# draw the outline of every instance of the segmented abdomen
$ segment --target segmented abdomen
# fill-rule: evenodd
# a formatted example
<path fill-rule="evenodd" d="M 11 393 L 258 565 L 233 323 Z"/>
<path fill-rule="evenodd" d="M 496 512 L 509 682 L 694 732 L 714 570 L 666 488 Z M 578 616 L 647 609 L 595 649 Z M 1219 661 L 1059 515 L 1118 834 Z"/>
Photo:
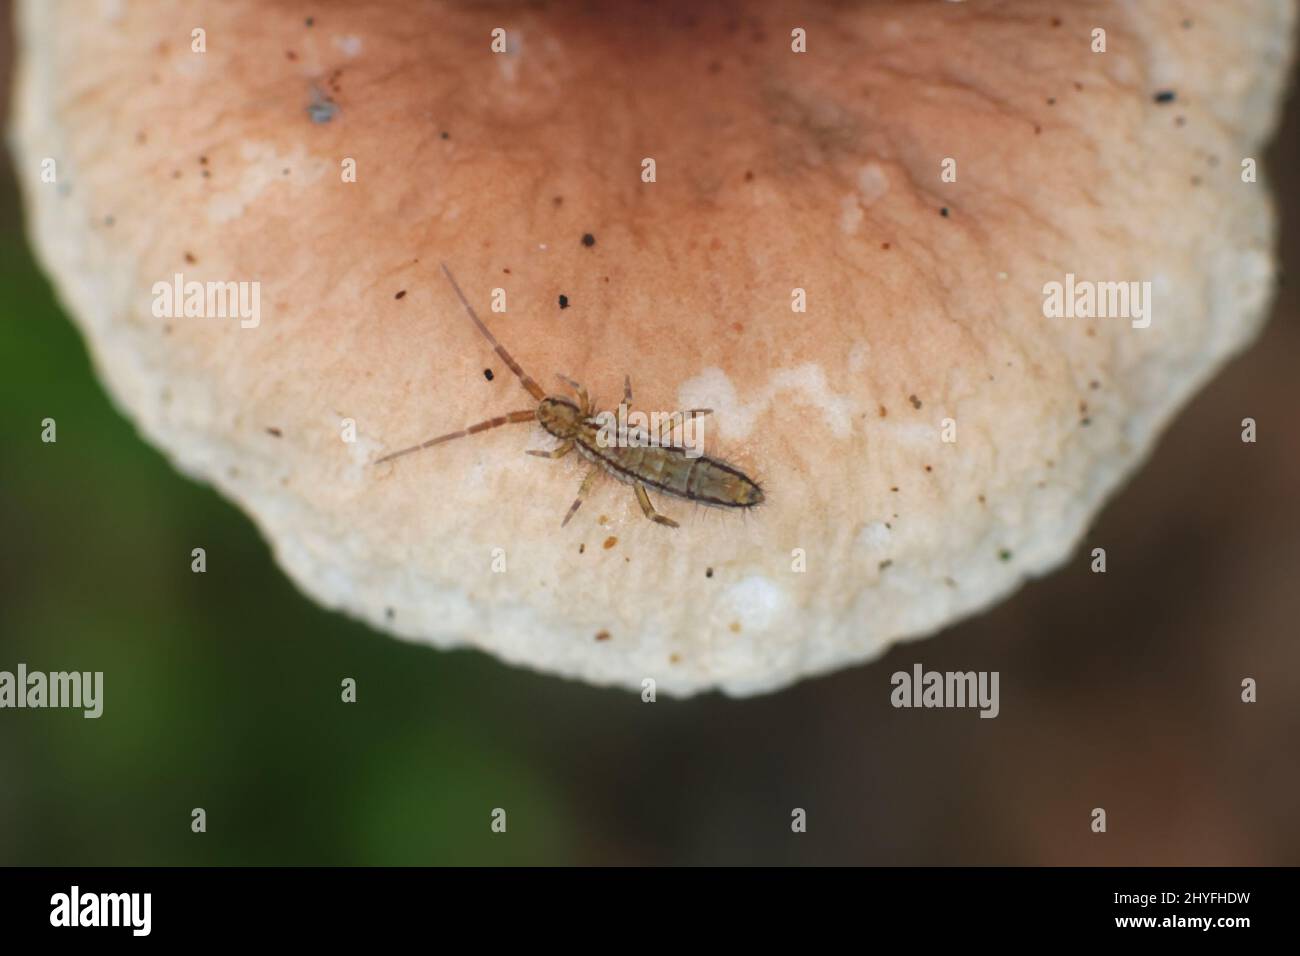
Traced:
<path fill-rule="evenodd" d="M 577 445 L 581 454 L 618 479 L 627 483 L 640 482 L 647 486 L 677 497 L 723 507 L 744 508 L 756 506 L 763 501 L 763 492 L 756 482 L 737 469 L 719 460 L 705 456 L 688 457 L 687 449 L 671 446 L 655 446 L 601 447 L 593 436 L 579 438 Z"/>

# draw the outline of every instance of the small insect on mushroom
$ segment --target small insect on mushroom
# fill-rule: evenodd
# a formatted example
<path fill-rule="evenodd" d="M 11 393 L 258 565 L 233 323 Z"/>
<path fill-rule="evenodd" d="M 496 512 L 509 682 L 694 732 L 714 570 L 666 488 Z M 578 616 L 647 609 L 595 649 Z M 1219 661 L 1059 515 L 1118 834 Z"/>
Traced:
<path fill-rule="evenodd" d="M 705 455 L 689 456 L 686 448 L 661 442 L 684 419 L 711 414 L 711 408 L 675 412 L 664 422 L 658 436 L 659 444 L 652 444 L 646 434 L 635 429 L 626 430 L 626 440 L 610 444 L 600 438 L 603 425 L 585 388 L 564 376 L 557 376 L 577 393 L 579 404 L 559 396 L 548 396 L 501 345 L 473 309 L 445 263 L 441 268 L 474 324 L 538 404 L 536 408 L 511 412 L 381 457 L 376 464 L 503 425 L 536 421 L 561 443 L 551 451 L 528 450 L 529 455 L 558 460 L 576 448 L 593 466 L 581 483 L 578 495 L 560 524 L 566 525 L 582 504 L 602 471 L 633 487 L 639 505 L 648 520 L 671 527 L 679 527 L 676 521 L 655 511 L 646 489 L 650 487 L 678 498 L 723 508 L 748 509 L 763 503 L 765 494 L 757 483 L 735 467 Z M 622 421 L 632 400 L 630 378 L 625 378 Z"/>

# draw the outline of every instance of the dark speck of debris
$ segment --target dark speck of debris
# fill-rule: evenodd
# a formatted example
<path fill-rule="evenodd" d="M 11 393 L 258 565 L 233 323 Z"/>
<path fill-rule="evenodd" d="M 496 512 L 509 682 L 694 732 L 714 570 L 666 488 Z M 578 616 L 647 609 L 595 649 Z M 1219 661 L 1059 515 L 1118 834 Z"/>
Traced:
<path fill-rule="evenodd" d="M 494 374 L 490 368 L 484 370 L 484 375 L 486 380 L 490 382 L 494 379 Z"/>
<path fill-rule="evenodd" d="M 184 253 L 184 258 L 187 264 L 195 264 L 197 261 L 195 257 L 192 253 L 188 251 Z"/>
<path fill-rule="evenodd" d="M 706 570 L 706 578 L 713 578 L 713 568 L 709 566 Z"/>
<path fill-rule="evenodd" d="M 1006 562 L 1011 560 L 1013 556 L 1012 552 L 1006 548 L 999 551 L 998 556 L 1001 561 Z"/>
<path fill-rule="evenodd" d="M 314 26 L 314 17 L 307 17 L 305 21 L 305 25 L 309 28 Z"/>
<path fill-rule="evenodd" d="M 569 301 L 567 295 L 561 294 L 558 299 L 560 309 L 566 309 L 569 305 Z"/>
<path fill-rule="evenodd" d="M 918 410 L 922 408 L 922 403 L 920 399 L 914 394 L 909 396 L 909 400 L 913 407 Z"/>
<path fill-rule="evenodd" d="M 386 619 L 392 621 L 395 617 L 395 610 L 392 607 L 386 608 L 385 613 Z"/>
<path fill-rule="evenodd" d="M 291 50 L 287 50 L 286 55 L 287 59 L 291 61 L 297 61 L 297 55 L 295 51 Z"/>
<path fill-rule="evenodd" d="M 1155 103 L 1160 104 L 1165 104 L 1173 102 L 1176 98 L 1176 91 L 1168 90 L 1164 90 L 1156 93 L 1153 98 Z"/>
<path fill-rule="evenodd" d="M 1056 97 L 1051 97 L 1046 100 L 1047 106 L 1054 106 L 1056 103 Z"/>
<path fill-rule="evenodd" d="M 210 178 L 211 174 L 209 170 L 205 168 L 201 172 L 201 176 L 204 178 Z"/>
<path fill-rule="evenodd" d="M 949 217 L 949 211 L 948 207 L 942 207 L 940 210 L 940 214 L 944 217 Z"/>
<path fill-rule="evenodd" d="M 878 570 L 882 571 L 893 565 L 892 560 L 887 559 L 882 561 L 878 565 Z"/>
<path fill-rule="evenodd" d="M 611 636 L 607 630 L 600 630 L 595 636 L 595 640 L 599 642 L 609 640 Z"/>
<path fill-rule="evenodd" d="M 1059 17 L 1053 17 L 1050 22 L 1052 27 L 1055 28 L 1062 26 L 1063 20 Z"/>
<path fill-rule="evenodd" d="M 580 543 L 579 550 L 579 554 L 581 554 L 585 553 L 585 543 Z"/>
<path fill-rule="evenodd" d="M 440 138 L 444 140 L 450 140 L 450 134 L 446 131 L 442 131 L 440 134 Z"/>
<path fill-rule="evenodd" d="M 591 247 L 595 245 L 595 238 L 593 234 L 589 233 L 585 233 L 582 237 L 581 241 L 584 246 Z"/>
<path fill-rule="evenodd" d="M 1183 19 L 1181 26 L 1185 29 L 1190 29 L 1193 25 L 1193 21 L 1190 19 Z"/>
<path fill-rule="evenodd" d="M 406 290 L 401 290 L 396 293 L 394 297 L 397 300 L 403 299 L 406 294 Z"/>
<path fill-rule="evenodd" d="M 104 224 L 108 227 L 112 227 L 115 223 L 115 217 L 111 215 L 107 215 L 104 220 Z"/>
<path fill-rule="evenodd" d="M 563 202 L 563 196 L 556 195 L 552 201 L 554 206 L 557 207 L 561 206 Z"/>
<path fill-rule="evenodd" d="M 272 427 L 268 426 L 266 429 L 267 433 L 274 437 L 278 438 L 282 436 L 282 431 L 277 427 Z"/>
<path fill-rule="evenodd" d="M 1091 420 L 1088 416 L 1081 419 L 1080 424 L 1081 426 L 1086 427 L 1091 424 Z"/>

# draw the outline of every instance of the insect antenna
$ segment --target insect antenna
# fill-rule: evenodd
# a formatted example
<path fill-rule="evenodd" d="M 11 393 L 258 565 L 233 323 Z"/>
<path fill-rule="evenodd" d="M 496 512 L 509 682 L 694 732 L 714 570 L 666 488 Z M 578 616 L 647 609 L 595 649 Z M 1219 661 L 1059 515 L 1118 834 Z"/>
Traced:
<path fill-rule="evenodd" d="M 536 412 L 532 408 L 513 412 L 477 423 L 464 429 L 437 437 L 422 443 L 387 455 L 375 460 L 375 464 L 381 463 L 456 439 L 471 435 L 507 424 L 536 421 Z"/>
<path fill-rule="evenodd" d="M 441 267 L 467 312 L 481 333 L 493 346 L 496 352 L 519 379 L 525 388 L 535 400 L 541 401 L 546 395 L 539 385 L 528 375 L 499 342 L 478 316 L 449 270 L 444 261 Z"/>

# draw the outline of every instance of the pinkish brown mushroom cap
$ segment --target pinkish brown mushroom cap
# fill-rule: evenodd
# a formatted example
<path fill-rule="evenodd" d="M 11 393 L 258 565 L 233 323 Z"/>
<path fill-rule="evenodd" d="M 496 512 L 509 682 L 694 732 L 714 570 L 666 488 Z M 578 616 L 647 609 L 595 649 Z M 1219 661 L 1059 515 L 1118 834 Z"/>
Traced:
<path fill-rule="evenodd" d="M 1005 2 L 993 12 L 973 3 L 788 4 L 410 4 L 396 0 L 106 4 L 20 2 L 21 54 L 13 135 L 33 239 L 116 402 L 181 470 L 212 483 L 257 521 L 286 572 L 313 598 L 414 642 L 485 649 L 509 661 L 601 684 L 750 694 L 877 656 L 893 642 L 929 634 L 996 601 L 1075 554 L 1097 509 L 1147 455 L 1163 426 L 1205 380 L 1257 334 L 1273 290 L 1273 218 L 1265 180 L 1246 176 L 1273 127 L 1289 59 L 1295 7 L 1281 0 L 1197 4 L 1194 24 L 1171 4 Z M 488 327 L 548 392 L 564 372 L 612 409 L 631 375 L 636 409 L 706 408 L 705 449 L 763 484 L 760 509 L 715 509 L 651 491 L 676 530 L 647 521 L 629 487 L 606 477 L 565 527 L 560 524 L 587 470 L 577 454 L 552 462 L 524 455 L 554 443 L 533 423 L 505 426 L 379 465 L 387 453 L 536 403 L 473 326 L 437 265 L 445 259 Z M 235 283 L 230 315 L 184 315 L 188 283 Z"/>

